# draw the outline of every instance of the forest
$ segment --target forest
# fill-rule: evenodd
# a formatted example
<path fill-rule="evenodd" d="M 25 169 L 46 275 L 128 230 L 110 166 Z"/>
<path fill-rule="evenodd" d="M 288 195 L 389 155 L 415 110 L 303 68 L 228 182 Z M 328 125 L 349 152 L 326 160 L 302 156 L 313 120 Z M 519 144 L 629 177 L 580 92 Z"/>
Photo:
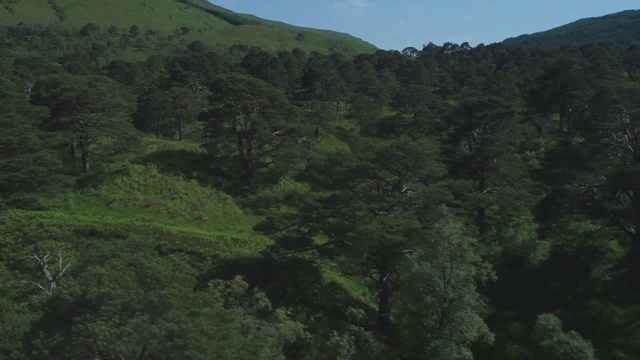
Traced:
<path fill-rule="evenodd" d="M 499 44 L 473 46 L 449 43 L 350 56 L 330 51 L 269 51 L 243 43 L 223 48 L 185 39 L 180 32 L 168 37 L 140 27 L 102 26 L 90 23 L 78 28 L 19 24 L 0 27 L 0 359 L 251 359 L 340 360 L 352 359 L 509 360 L 635 360 L 640 352 L 640 113 L 640 45 L 622 47 L 607 43 L 541 48 Z"/>

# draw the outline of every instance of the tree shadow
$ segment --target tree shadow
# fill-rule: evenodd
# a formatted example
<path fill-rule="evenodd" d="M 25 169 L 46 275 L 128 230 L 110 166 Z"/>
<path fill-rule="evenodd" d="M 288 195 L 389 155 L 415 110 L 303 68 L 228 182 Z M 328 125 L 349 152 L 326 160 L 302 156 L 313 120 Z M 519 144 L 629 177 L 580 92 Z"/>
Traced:
<path fill-rule="evenodd" d="M 321 314 L 327 318 L 343 322 L 348 320 L 348 309 L 359 309 L 366 313 L 366 317 L 372 320 L 375 316 L 375 310 L 368 304 L 357 298 L 342 286 L 332 281 L 324 281 L 322 272 L 318 265 L 311 260 L 297 257 L 276 257 L 269 255 L 226 260 L 218 263 L 199 279 L 203 285 L 211 279 L 229 279 L 238 275 L 242 276 L 248 283 L 266 293 L 268 297 L 275 307 L 284 307 L 296 312 Z"/>
<path fill-rule="evenodd" d="M 193 180 L 198 181 L 201 185 L 213 187 L 219 189 L 225 188 L 229 182 L 225 175 L 223 168 L 220 164 L 216 165 L 215 161 L 207 153 L 199 153 L 186 150 L 159 150 L 143 157 L 141 161 L 145 164 L 152 164 L 156 166 L 159 172 L 173 175 L 183 177 L 189 180 Z"/>

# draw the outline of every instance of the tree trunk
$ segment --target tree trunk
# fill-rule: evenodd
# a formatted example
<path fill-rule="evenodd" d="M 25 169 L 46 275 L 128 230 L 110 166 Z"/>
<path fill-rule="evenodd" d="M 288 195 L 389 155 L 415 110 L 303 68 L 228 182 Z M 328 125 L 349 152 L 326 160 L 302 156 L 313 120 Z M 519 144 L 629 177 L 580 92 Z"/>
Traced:
<path fill-rule="evenodd" d="M 376 334 L 382 339 L 391 340 L 392 336 L 391 322 L 390 318 L 391 314 L 392 283 L 391 282 L 391 267 L 387 258 L 383 258 L 377 263 L 379 276 L 378 283 L 379 290 L 378 295 L 378 313 L 376 327 Z"/>
<path fill-rule="evenodd" d="M 242 172 L 243 181 L 248 184 L 252 183 L 254 174 L 254 170 L 252 161 L 253 151 L 253 140 L 250 135 L 249 138 L 245 138 L 247 131 L 243 131 L 236 132 L 236 137 L 238 153 L 238 157 L 240 164 L 242 167 Z"/>
<path fill-rule="evenodd" d="M 480 206 L 477 210 L 477 217 L 476 219 L 479 230 L 480 235 L 483 236 L 486 234 L 487 227 L 486 220 L 486 206 Z M 488 186 L 486 176 L 486 163 L 484 160 L 481 167 L 479 170 L 478 188 L 477 193 L 484 193 L 488 190 Z"/>
<path fill-rule="evenodd" d="M 90 171 L 90 159 L 89 144 L 89 140 L 87 139 L 81 139 L 80 142 L 81 157 L 82 167 L 82 173 L 87 175 Z"/>
<path fill-rule="evenodd" d="M 486 214 L 486 207 L 482 206 L 477 209 L 477 222 L 479 235 L 482 237 L 482 236 L 486 235 L 487 231 Z"/>
<path fill-rule="evenodd" d="M 70 151 L 71 159 L 74 160 L 76 159 L 77 155 L 77 141 L 75 138 L 71 140 L 70 145 Z"/>
<path fill-rule="evenodd" d="M 559 117 L 558 128 L 558 136 L 560 137 L 564 137 L 565 116 L 565 100 L 564 98 L 561 100 Z"/>
<path fill-rule="evenodd" d="M 247 142 L 245 173 L 245 178 L 247 183 L 250 184 L 253 182 L 254 173 L 255 171 L 254 164 L 254 153 L 255 141 L 253 131 L 251 128 L 250 136 Z"/>
<path fill-rule="evenodd" d="M 640 251 L 640 188 L 633 189 L 632 203 L 634 235 L 633 243 L 633 247 L 638 251 Z"/>

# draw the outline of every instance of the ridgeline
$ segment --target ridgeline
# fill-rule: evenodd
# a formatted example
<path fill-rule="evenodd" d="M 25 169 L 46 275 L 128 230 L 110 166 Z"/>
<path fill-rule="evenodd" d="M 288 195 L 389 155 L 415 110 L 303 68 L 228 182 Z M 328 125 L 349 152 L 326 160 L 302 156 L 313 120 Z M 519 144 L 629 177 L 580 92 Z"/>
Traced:
<path fill-rule="evenodd" d="M 299 48 L 304 51 L 339 52 L 351 56 L 375 51 L 375 46 L 362 40 L 343 33 L 294 26 L 249 15 L 235 13 L 204 0 L 120 0 L 98 1 L 70 0 L 0 0 L 0 24 L 7 25 L 23 24 L 32 25 L 58 25 L 65 28 L 79 29 L 87 24 L 94 24 L 103 28 L 113 27 L 129 30 L 134 24 L 141 34 L 181 37 L 188 42 L 198 40 L 210 46 L 257 46 L 272 52 Z"/>
<path fill-rule="evenodd" d="M 503 41 L 504 44 L 515 46 L 538 47 L 578 46 L 590 43 L 604 42 L 608 42 L 622 47 L 626 47 L 640 42 L 640 10 L 629 10 L 598 17 L 580 19 L 574 22 L 545 31 L 509 38 Z"/>

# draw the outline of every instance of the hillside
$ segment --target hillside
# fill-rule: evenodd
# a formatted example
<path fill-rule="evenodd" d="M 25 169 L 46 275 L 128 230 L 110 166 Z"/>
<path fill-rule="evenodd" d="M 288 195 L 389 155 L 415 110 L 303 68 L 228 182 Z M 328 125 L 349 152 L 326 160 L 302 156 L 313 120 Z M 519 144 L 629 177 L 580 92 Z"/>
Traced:
<path fill-rule="evenodd" d="M 640 42 L 640 10 L 629 10 L 600 17 L 586 18 L 555 28 L 549 30 L 531 34 L 522 35 L 504 40 L 503 43 L 508 45 L 534 47 L 551 47 L 567 45 L 577 46 L 588 43 L 603 42 L 610 42 L 625 47 Z"/>
<path fill-rule="evenodd" d="M 141 33 L 152 32 L 166 35 L 177 34 L 184 35 L 186 41 L 199 40 L 209 45 L 222 45 L 226 47 L 237 45 L 259 46 L 268 51 L 288 50 L 299 48 L 307 52 L 314 51 L 326 52 L 333 50 L 349 55 L 372 52 L 376 46 L 346 34 L 331 31 L 299 27 L 255 17 L 251 15 L 239 14 L 212 4 L 205 0 L 164 0 L 160 1 L 134 0 L 85 1 L 80 0 L 0 0 L 0 24 L 13 25 L 21 23 L 32 25 L 37 24 L 49 25 L 58 24 L 64 27 L 79 28 L 88 23 L 92 23 L 105 28 L 115 26 L 122 30 L 128 30 L 133 25 L 137 26 Z"/>
<path fill-rule="evenodd" d="M 640 349 L 640 186 L 640 66 L 637 46 L 624 49 L 604 44 L 572 48 L 532 48 L 504 46 L 428 45 L 416 51 L 378 51 L 357 56 L 295 49 L 276 53 L 242 45 L 229 48 L 193 41 L 194 36 L 243 29 L 287 28 L 283 25 L 198 2 L 174 13 L 178 1 L 110 2 L 112 9 L 101 4 L 103 23 L 83 23 L 97 7 L 59 0 L 47 2 L 4 0 L 5 17 L 52 17 L 45 25 L 5 25 L 0 32 L 0 359 L 307 360 L 465 359 L 486 360 L 637 360 Z M 154 16 L 134 17 L 133 11 Z"/>

